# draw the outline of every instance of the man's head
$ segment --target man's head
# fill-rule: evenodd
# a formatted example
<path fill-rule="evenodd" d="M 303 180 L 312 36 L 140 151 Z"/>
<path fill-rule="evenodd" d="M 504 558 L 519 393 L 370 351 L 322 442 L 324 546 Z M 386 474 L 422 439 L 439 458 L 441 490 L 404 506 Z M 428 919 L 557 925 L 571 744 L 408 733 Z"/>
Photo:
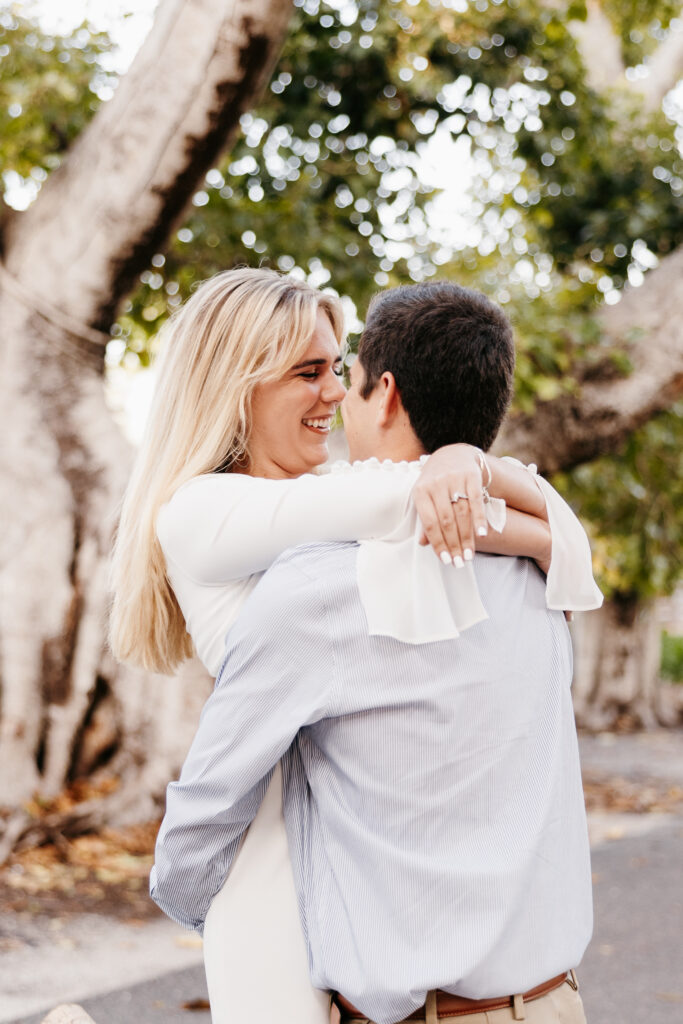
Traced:
<path fill-rule="evenodd" d="M 487 450 L 497 434 L 511 398 L 514 363 L 514 347 L 511 326 L 500 308 L 480 293 L 449 282 L 435 282 L 391 289 L 375 297 L 369 308 L 358 357 L 352 369 L 351 386 L 342 407 L 352 460 L 376 456 L 382 458 L 412 458 L 446 444 L 466 442 Z"/>

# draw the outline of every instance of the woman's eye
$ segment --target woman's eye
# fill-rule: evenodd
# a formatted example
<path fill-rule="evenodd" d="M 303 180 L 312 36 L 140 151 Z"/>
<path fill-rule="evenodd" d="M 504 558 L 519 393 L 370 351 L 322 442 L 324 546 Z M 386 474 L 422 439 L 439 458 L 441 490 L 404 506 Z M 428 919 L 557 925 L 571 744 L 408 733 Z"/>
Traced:
<path fill-rule="evenodd" d="M 319 378 L 321 374 L 321 369 L 314 369 L 316 370 L 307 371 L 299 373 L 298 376 L 303 379 L 310 380 L 315 380 Z M 335 365 L 331 367 L 334 376 L 343 377 L 344 373 L 344 367 L 339 365 Z M 326 368 L 322 368 L 324 372 Z"/>

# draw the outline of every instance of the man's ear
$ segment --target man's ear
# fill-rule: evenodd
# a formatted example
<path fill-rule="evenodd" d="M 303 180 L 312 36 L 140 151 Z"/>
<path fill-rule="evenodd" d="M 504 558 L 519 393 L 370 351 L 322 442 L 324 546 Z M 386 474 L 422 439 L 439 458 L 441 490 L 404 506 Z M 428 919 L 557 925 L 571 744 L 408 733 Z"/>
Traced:
<path fill-rule="evenodd" d="M 391 372 L 385 371 L 376 385 L 380 392 L 380 400 L 377 421 L 379 426 L 383 428 L 390 427 L 403 412 L 403 407 L 394 376 Z"/>

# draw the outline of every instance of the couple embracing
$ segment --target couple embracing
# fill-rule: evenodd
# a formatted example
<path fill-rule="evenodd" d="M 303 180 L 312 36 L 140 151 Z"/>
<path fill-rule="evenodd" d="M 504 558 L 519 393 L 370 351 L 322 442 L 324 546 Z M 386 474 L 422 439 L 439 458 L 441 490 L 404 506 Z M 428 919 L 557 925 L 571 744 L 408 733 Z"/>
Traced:
<path fill-rule="evenodd" d="M 559 494 L 521 464 L 488 455 L 511 398 L 514 351 L 510 325 L 500 309 L 480 294 L 445 281 L 389 290 L 372 301 L 347 392 L 342 384 L 343 328 L 339 300 L 271 270 L 237 269 L 205 282 L 169 323 L 162 346 L 155 403 L 123 507 L 114 560 L 113 650 L 120 657 L 166 673 L 195 651 L 216 680 L 179 780 L 170 784 L 151 882 L 152 897 L 173 920 L 202 932 L 213 1024 L 328 1024 L 331 1012 L 345 1022 L 449 1021 L 579 1024 L 585 1020 L 574 972 L 591 934 L 591 884 L 587 836 L 571 697 L 571 647 L 563 611 L 599 606 L 585 533 Z M 340 403 L 352 460 L 323 473 L 329 431 Z"/>

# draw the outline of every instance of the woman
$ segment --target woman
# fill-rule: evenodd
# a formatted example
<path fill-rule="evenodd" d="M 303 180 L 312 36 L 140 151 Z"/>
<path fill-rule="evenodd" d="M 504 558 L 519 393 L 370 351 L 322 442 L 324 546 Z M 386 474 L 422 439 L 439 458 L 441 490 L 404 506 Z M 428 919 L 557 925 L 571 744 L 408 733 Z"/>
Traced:
<path fill-rule="evenodd" d="M 422 473 L 417 499 L 425 519 L 438 519 L 428 532 L 440 559 L 462 565 L 473 556 L 475 529 L 478 545 L 498 552 L 528 555 L 549 562 L 549 533 L 542 496 L 529 474 L 462 445 L 442 450 L 423 464 L 362 464 L 357 471 L 317 477 L 310 473 L 326 459 L 328 429 L 345 391 L 339 379 L 342 318 L 338 300 L 267 270 L 240 270 L 224 273 L 202 285 L 169 325 L 159 365 L 159 382 L 147 432 L 124 503 L 114 559 L 113 651 L 118 656 L 166 673 L 195 650 L 213 675 L 220 669 L 225 633 L 260 574 L 286 546 L 316 540 L 370 540 L 386 536 L 405 520 L 418 474 Z M 272 1019 L 273 993 L 278 993 L 278 1019 L 315 1024 L 329 1020 L 328 996 L 311 989 L 282 817 L 280 777 L 277 771 L 226 883 L 214 900 L 205 925 L 205 960 L 215 1024 L 239 1019 L 258 1024 Z M 488 531 L 482 501 L 482 467 L 488 472 L 492 491 L 514 508 L 500 537 Z M 450 497 L 456 491 L 467 494 L 473 515 L 457 526 Z M 265 992 L 261 980 L 266 962 L 270 991 Z M 474 579 L 464 572 L 463 587 Z"/>

